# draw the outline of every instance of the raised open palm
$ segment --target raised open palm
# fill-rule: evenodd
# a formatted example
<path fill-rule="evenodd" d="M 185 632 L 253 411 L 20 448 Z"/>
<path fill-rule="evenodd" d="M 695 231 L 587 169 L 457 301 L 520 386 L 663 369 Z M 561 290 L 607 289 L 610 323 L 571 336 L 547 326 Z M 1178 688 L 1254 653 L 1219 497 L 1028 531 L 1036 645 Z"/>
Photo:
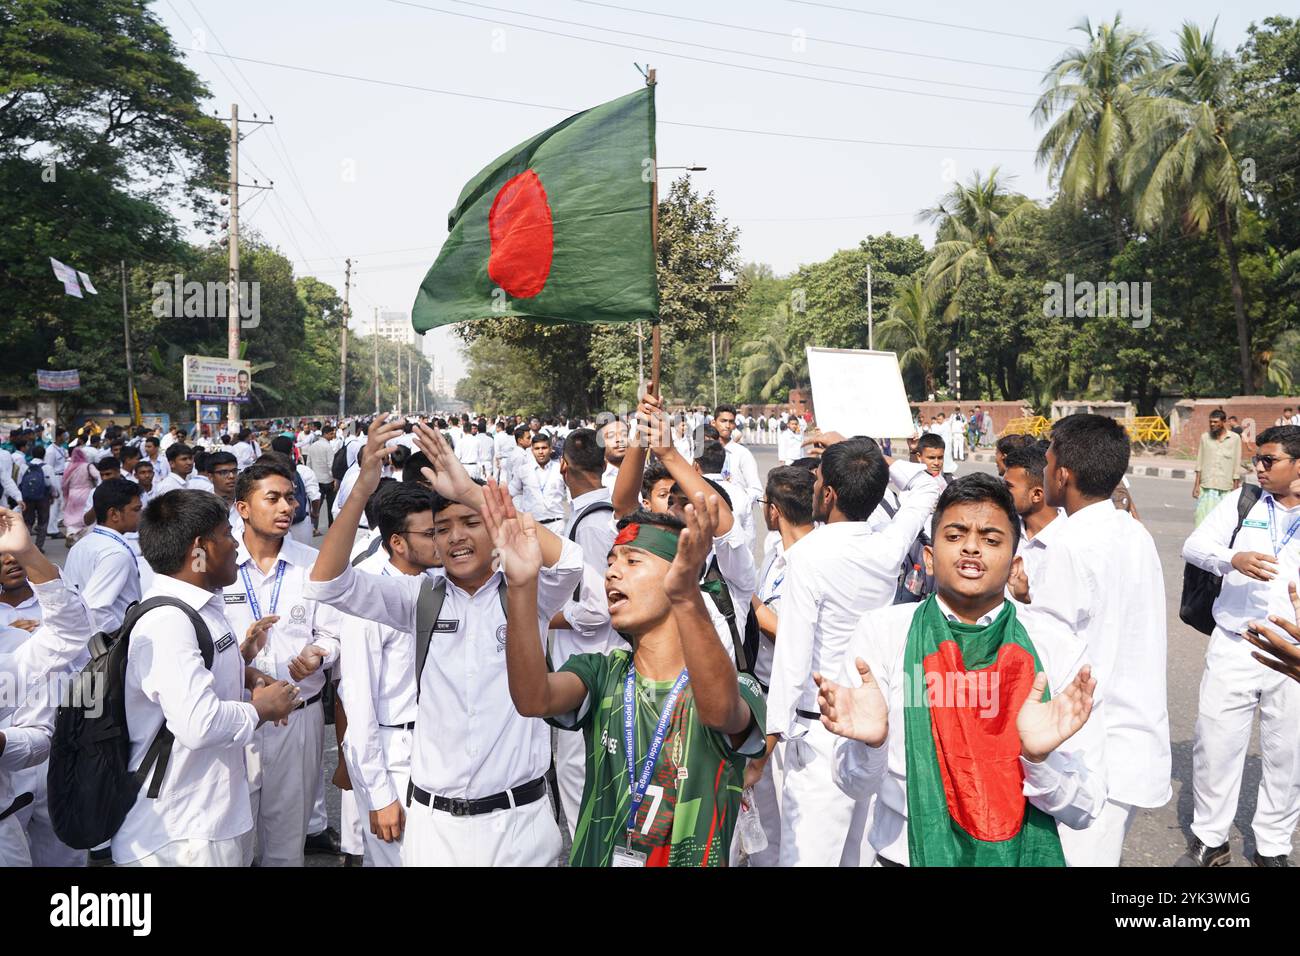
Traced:
<path fill-rule="evenodd" d="M 485 524 L 494 541 L 496 557 L 509 585 L 521 586 L 535 580 L 543 564 L 543 555 L 537 536 L 536 522 L 531 514 L 516 512 L 508 491 L 490 480 L 484 489 L 482 515 Z"/>
<path fill-rule="evenodd" d="M 818 687 L 818 705 L 822 715 L 821 722 L 829 730 L 836 735 L 878 747 L 885 741 L 888 731 L 888 704 L 867 663 L 860 657 L 854 662 L 863 683 L 857 687 L 847 687 L 826 679 L 819 672 L 812 675 Z"/>
<path fill-rule="evenodd" d="M 1087 722 L 1092 710 L 1096 681 L 1091 675 L 1091 668 L 1085 665 L 1078 673 L 1073 681 L 1047 702 L 1041 700 L 1047 685 L 1046 673 L 1038 673 L 1030 691 L 1020 709 L 1016 724 L 1021 743 L 1022 755 L 1032 761 L 1040 761 L 1071 737 Z"/>

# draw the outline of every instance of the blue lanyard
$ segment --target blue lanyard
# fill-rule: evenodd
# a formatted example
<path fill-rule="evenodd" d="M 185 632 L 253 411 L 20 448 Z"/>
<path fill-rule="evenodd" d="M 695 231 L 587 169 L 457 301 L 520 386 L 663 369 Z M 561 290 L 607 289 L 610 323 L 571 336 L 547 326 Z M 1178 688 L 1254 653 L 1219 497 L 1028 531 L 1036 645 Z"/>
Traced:
<path fill-rule="evenodd" d="M 126 542 L 111 532 L 100 527 L 96 527 L 92 529 L 93 533 L 106 537 L 113 541 L 125 550 L 131 557 L 133 562 L 135 559 L 135 555 Z"/>
<path fill-rule="evenodd" d="M 631 796 L 627 828 L 629 843 L 635 827 L 637 814 L 646 794 L 650 780 L 664 742 L 676 701 L 688 679 L 687 669 L 682 670 L 664 702 L 658 722 L 639 776 L 635 769 L 635 749 L 634 732 L 635 710 L 635 669 L 632 665 L 629 669 L 625 684 L 623 700 L 624 710 L 624 741 Z"/>
<path fill-rule="evenodd" d="M 247 568 L 251 558 L 240 567 L 240 572 L 254 621 L 260 620 L 262 616 L 260 605 L 256 592 L 251 583 Z M 282 582 L 288 564 L 284 559 L 280 559 L 277 563 L 275 578 L 273 585 L 269 614 L 275 615 Z"/>
<path fill-rule="evenodd" d="M 1271 495 L 1268 499 L 1270 537 L 1275 557 L 1279 556 L 1300 528 L 1300 516 L 1294 520 L 1282 541 L 1280 547 L 1277 543 L 1275 517 L 1275 503 Z"/>

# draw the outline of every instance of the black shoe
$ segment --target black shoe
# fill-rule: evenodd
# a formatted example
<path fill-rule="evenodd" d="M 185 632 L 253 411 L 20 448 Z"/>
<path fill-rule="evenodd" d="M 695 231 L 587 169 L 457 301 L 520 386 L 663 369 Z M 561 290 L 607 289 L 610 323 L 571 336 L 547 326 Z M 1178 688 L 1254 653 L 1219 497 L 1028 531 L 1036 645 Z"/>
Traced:
<path fill-rule="evenodd" d="M 1230 857 L 1230 848 L 1228 843 L 1212 848 L 1207 846 L 1196 837 L 1192 835 L 1187 852 L 1174 863 L 1175 867 L 1216 867 L 1228 864 Z"/>
<path fill-rule="evenodd" d="M 363 867 L 363 856 L 360 854 L 345 854 L 343 866 L 346 867 Z"/>
<path fill-rule="evenodd" d="M 88 850 L 88 856 L 87 865 L 91 867 L 106 867 L 113 866 L 113 862 L 110 847 L 104 847 Z"/>
<path fill-rule="evenodd" d="M 327 827 L 324 831 L 314 834 L 309 834 L 306 838 L 304 845 L 305 854 L 321 854 L 338 855 L 342 852 L 340 839 L 338 833 L 331 827 Z"/>
<path fill-rule="evenodd" d="M 1287 855 L 1270 856 L 1262 856 L 1256 851 L 1252 857 L 1252 865 L 1256 867 L 1289 867 L 1289 859 Z"/>

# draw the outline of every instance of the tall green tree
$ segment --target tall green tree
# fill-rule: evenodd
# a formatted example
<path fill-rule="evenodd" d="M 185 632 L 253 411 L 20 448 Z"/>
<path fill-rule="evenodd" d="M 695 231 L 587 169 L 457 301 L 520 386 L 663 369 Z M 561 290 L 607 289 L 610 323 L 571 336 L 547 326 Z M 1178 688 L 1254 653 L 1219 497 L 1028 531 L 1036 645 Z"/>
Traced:
<path fill-rule="evenodd" d="M 1250 328 L 1247 317 L 1237 236 L 1241 216 L 1246 204 L 1240 165 L 1245 140 L 1245 119 L 1233 94 L 1233 59 L 1215 46 L 1214 28 L 1207 32 L 1188 22 L 1179 33 L 1177 51 L 1160 71 L 1158 85 L 1164 95 L 1154 100 L 1151 118 L 1126 164 L 1125 177 L 1130 184 L 1144 179 L 1136 200 L 1137 223 L 1144 229 L 1179 229 L 1186 234 L 1215 234 L 1228 260 L 1243 393 L 1252 395 L 1254 382 Z"/>
<path fill-rule="evenodd" d="M 924 385 L 925 399 L 936 392 L 936 371 L 943 362 L 947 338 L 923 278 L 918 275 L 898 292 L 890 308 L 888 317 L 879 328 L 881 342 L 898 352 L 899 364 L 904 371 L 913 370 L 919 373 Z"/>
<path fill-rule="evenodd" d="M 1123 161 L 1143 132 L 1145 113 L 1151 98 L 1147 89 L 1164 54 L 1146 32 L 1127 28 L 1117 12 L 1112 22 L 1094 26 L 1087 18 L 1075 28 L 1086 35 L 1086 44 L 1067 50 L 1050 68 L 1044 81 L 1046 87 L 1034 110 L 1039 125 L 1049 124 L 1038 148 L 1037 163 L 1048 168 L 1051 180 L 1066 200 L 1080 207 L 1097 207 L 1107 215 L 1113 228 L 1116 253 L 1128 239 L 1128 194 L 1121 182 Z"/>

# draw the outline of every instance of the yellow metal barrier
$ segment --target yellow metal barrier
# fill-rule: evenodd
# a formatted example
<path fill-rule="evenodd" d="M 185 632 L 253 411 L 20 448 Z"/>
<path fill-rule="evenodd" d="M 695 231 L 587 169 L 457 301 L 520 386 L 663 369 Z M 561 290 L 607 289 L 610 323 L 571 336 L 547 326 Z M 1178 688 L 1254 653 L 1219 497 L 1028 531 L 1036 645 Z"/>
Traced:
<path fill-rule="evenodd" d="M 1141 416 L 1122 422 L 1132 441 L 1143 444 L 1168 442 L 1171 436 L 1170 428 L 1166 421 L 1160 416 Z"/>
<path fill-rule="evenodd" d="M 1026 416 L 1009 420 L 1001 433 L 1002 435 L 1017 434 L 1023 434 L 1040 437 L 1050 430 L 1050 421 L 1042 416 Z"/>

